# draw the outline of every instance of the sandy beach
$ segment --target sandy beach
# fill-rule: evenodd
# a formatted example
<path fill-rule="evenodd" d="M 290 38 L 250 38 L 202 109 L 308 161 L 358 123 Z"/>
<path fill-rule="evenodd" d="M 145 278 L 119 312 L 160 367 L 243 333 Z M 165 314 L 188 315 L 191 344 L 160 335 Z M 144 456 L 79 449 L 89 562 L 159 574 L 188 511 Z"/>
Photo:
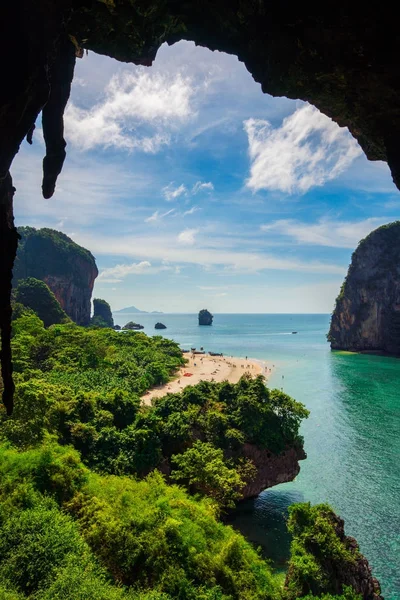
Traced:
<path fill-rule="evenodd" d="M 160 397 L 168 393 L 175 393 L 180 391 L 189 385 L 194 385 L 202 381 L 214 381 L 218 382 L 227 381 L 231 383 L 237 383 L 243 374 L 248 373 L 254 376 L 262 374 L 267 378 L 271 371 L 272 366 L 265 363 L 253 360 L 227 356 L 219 357 L 209 356 L 208 354 L 202 355 L 194 355 L 185 352 L 184 356 L 188 361 L 186 365 L 180 369 L 171 381 L 162 386 L 156 387 L 148 391 L 142 398 L 144 404 L 151 404 L 152 399 Z"/>

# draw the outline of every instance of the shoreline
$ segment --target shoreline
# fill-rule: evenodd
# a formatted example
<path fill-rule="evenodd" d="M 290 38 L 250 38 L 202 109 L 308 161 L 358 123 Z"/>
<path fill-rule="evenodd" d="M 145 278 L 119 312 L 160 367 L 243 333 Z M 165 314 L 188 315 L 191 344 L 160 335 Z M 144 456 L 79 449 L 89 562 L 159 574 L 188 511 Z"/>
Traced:
<path fill-rule="evenodd" d="M 248 373 L 254 377 L 262 375 L 267 379 L 272 371 L 272 367 L 265 361 L 255 359 L 226 356 L 210 356 L 209 354 L 197 355 L 188 352 L 183 354 L 187 361 L 186 365 L 180 368 L 170 381 L 164 385 L 155 387 L 147 391 L 141 398 L 144 405 L 151 405 L 152 400 L 163 396 L 169 393 L 178 393 L 186 387 L 190 385 L 195 385 L 201 381 L 213 381 L 218 382 L 227 381 L 230 383 L 237 383 L 244 374 Z"/>

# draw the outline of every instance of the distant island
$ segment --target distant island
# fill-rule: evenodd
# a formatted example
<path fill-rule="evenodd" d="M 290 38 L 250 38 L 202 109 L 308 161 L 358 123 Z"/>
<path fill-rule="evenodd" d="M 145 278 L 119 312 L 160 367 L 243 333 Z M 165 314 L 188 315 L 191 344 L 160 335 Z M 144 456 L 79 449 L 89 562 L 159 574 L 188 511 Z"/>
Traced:
<path fill-rule="evenodd" d="M 153 314 L 164 314 L 160 311 L 147 311 L 141 310 L 137 308 L 134 306 L 130 306 L 113 312 L 118 314 L 129 313 Z"/>

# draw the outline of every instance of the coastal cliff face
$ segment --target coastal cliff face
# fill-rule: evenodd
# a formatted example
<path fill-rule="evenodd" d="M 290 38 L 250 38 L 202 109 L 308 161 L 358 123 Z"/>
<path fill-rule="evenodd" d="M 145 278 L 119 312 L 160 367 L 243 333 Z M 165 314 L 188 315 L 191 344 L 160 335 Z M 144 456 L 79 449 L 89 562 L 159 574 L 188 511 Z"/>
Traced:
<path fill-rule="evenodd" d="M 356 351 L 374 351 L 400 355 L 400 221 L 378 228 L 361 241 L 353 254 L 348 273 L 336 302 L 328 336 L 332 349 L 338 349 Z"/>
<path fill-rule="evenodd" d="M 285 595 L 288 600 L 292 600 L 311 595 L 320 597 L 323 593 L 335 596 L 343 594 L 346 588 L 350 588 L 364 600 L 383 600 L 380 590 L 380 585 L 377 579 L 373 577 L 368 561 L 360 552 L 357 541 L 353 538 L 345 535 L 344 522 L 327 504 L 311 506 L 309 502 L 292 505 L 289 509 L 288 529 L 292 535 L 291 556 L 285 582 Z"/>
<path fill-rule="evenodd" d="M 254 479 L 246 485 L 242 493 L 242 500 L 257 496 L 264 490 L 279 484 L 293 481 L 300 471 L 299 461 L 306 459 L 307 455 L 302 447 L 295 448 L 295 447 L 288 448 L 280 454 L 276 455 L 265 449 L 260 448 L 252 444 L 245 443 L 243 447 L 243 453 L 244 457 L 251 460 L 256 468 L 257 473 Z"/>
<path fill-rule="evenodd" d="M 308 458 L 302 447 L 290 447 L 280 454 L 273 454 L 269 450 L 263 449 L 249 443 L 244 443 L 241 452 L 243 457 L 252 461 L 256 470 L 256 475 L 243 489 L 241 493 L 241 501 L 258 496 L 264 490 L 279 484 L 293 481 L 300 471 L 299 461 Z M 161 473 L 169 477 L 171 473 L 171 465 L 169 460 L 165 458 L 158 467 Z"/>
<path fill-rule="evenodd" d="M 47 228 L 37 230 L 30 227 L 22 227 L 17 229 L 21 236 L 13 272 L 13 288 L 17 285 L 20 280 L 32 277 L 44 281 L 53 293 L 63 309 L 74 322 L 80 325 L 88 325 L 90 321 L 91 299 L 94 282 L 98 274 L 98 270 L 93 255 L 87 250 L 77 244 L 64 234 Z"/>

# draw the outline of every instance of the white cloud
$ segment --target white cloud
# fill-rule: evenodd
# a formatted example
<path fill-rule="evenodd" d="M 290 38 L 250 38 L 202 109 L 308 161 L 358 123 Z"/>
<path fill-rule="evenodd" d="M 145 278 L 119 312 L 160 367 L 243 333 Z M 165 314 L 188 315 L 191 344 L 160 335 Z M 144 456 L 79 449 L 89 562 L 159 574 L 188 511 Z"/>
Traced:
<path fill-rule="evenodd" d="M 122 279 L 129 275 L 134 274 L 142 274 L 149 271 L 152 265 L 149 261 L 141 261 L 143 262 L 128 264 L 119 264 L 114 267 L 104 269 L 99 275 L 97 281 L 101 280 L 104 283 L 114 283 L 122 281 Z"/>
<path fill-rule="evenodd" d="M 163 188 L 163 194 L 165 198 L 167 201 L 171 201 L 176 200 L 179 196 L 187 194 L 187 190 L 184 184 L 182 184 L 174 189 L 172 181 L 169 185 Z"/>
<path fill-rule="evenodd" d="M 148 153 L 155 153 L 164 145 L 168 145 L 171 139 L 170 135 L 175 124 L 186 120 L 194 114 L 190 103 L 195 90 L 189 77 L 183 77 L 180 73 L 173 75 L 137 70 L 133 71 L 125 71 L 112 77 L 105 89 L 105 96 L 103 101 L 88 109 L 80 108 L 70 101 L 65 114 L 66 138 L 81 150 L 87 150 L 96 146 L 123 148 L 129 150 L 139 149 Z M 143 125 L 152 126 L 150 131 L 143 131 Z"/>
<path fill-rule="evenodd" d="M 268 232 L 272 232 L 289 237 L 302 244 L 354 249 L 360 240 L 373 230 L 383 224 L 387 223 L 390 219 L 386 217 L 370 218 L 360 221 L 337 221 L 322 219 L 316 223 L 306 223 L 294 220 L 278 220 L 270 224 L 261 226 L 261 230 Z"/>
<path fill-rule="evenodd" d="M 28 224 L 38 227 L 74 228 L 89 225 L 94 228 L 103 218 L 110 226 L 110 220 L 114 223 L 119 219 L 125 224 L 128 218 L 138 218 L 138 214 L 148 210 L 145 205 L 127 204 L 125 199 L 139 195 L 146 202 L 147 196 L 153 197 L 160 186 L 154 174 L 140 170 L 134 172 L 126 167 L 126 162 L 109 160 L 105 161 L 86 156 L 84 161 L 73 152 L 70 153 L 63 170 L 59 177 L 54 198 L 50 201 L 44 199 L 40 193 L 42 173 L 42 153 L 40 148 L 22 146 L 12 166 L 12 173 L 14 184 L 17 189 L 17 197 L 15 208 L 18 224 Z"/>
<path fill-rule="evenodd" d="M 154 222 L 162 220 L 162 219 L 175 211 L 175 209 L 172 209 L 164 213 L 159 214 L 161 213 L 158 210 L 154 212 L 151 216 L 145 219 L 145 222 Z"/>
<path fill-rule="evenodd" d="M 199 230 L 197 229 L 192 229 L 188 228 L 179 233 L 178 238 L 177 238 L 179 243 L 187 245 L 193 245 L 195 242 L 195 237 Z"/>
<path fill-rule="evenodd" d="M 200 289 L 206 291 L 218 291 L 222 289 L 227 289 L 226 286 L 203 286 L 199 285 L 201 286 L 196 286 Z"/>
<path fill-rule="evenodd" d="M 205 182 L 197 181 L 194 185 L 192 189 L 192 194 L 194 195 L 201 191 L 205 191 L 208 190 L 210 191 L 214 190 L 214 186 L 212 182 Z"/>
<path fill-rule="evenodd" d="M 195 236 L 198 230 L 187 230 L 181 232 L 178 237 L 172 235 L 161 236 L 135 235 L 135 244 L 132 244 L 132 237 L 123 235 L 107 236 L 84 233 L 77 235 L 75 241 L 87 248 L 96 255 L 132 256 L 136 259 L 170 261 L 169 263 L 198 265 L 207 268 L 218 268 L 221 274 L 221 266 L 225 274 L 231 272 L 249 274 L 267 270 L 289 271 L 328 274 L 337 274 L 343 277 L 347 269 L 347 265 L 339 265 L 325 262 L 282 257 L 278 255 L 232 249 L 219 245 L 215 247 L 210 247 L 211 241 L 207 240 L 207 247 L 200 244 L 194 246 Z M 184 253 L 181 249 L 185 245 Z"/>
<path fill-rule="evenodd" d="M 201 210 L 202 209 L 197 206 L 193 206 L 192 208 L 188 210 L 183 212 L 183 216 L 186 216 L 191 215 Z"/>
<path fill-rule="evenodd" d="M 249 153 L 251 161 L 250 176 L 245 184 L 255 191 L 262 189 L 275 190 L 290 193 L 304 193 L 312 187 L 322 185 L 327 181 L 335 178 L 348 167 L 362 152 L 357 143 L 346 128 L 341 128 L 329 118 L 310 105 L 305 105 L 283 120 L 281 127 L 274 129 L 268 120 L 249 119 L 244 122 L 244 128 L 248 136 Z"/>

